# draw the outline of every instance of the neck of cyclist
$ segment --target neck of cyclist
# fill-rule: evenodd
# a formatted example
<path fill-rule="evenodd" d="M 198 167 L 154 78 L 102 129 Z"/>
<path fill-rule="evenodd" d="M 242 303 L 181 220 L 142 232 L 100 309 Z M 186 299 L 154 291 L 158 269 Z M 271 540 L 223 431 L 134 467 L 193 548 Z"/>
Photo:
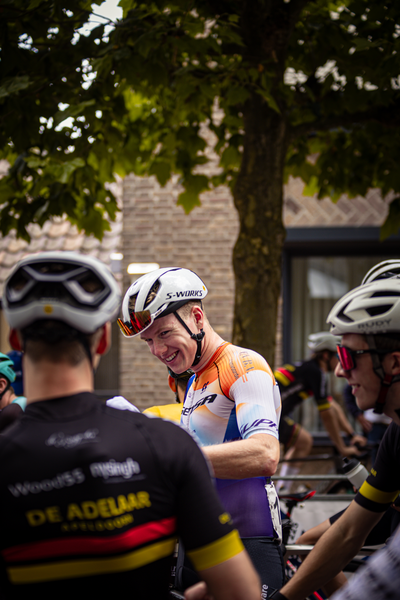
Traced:
<path fill-rule="evenodd" d="M 100 356 L 108 350 L 111 338 L 111 328 L 109 323 L 102 328 L 101 340 L 97 339 L 95 345 L 91 346 L 92 362 L 83 350 L 81 359 L 77 362 L 67 356 L 52 357 L 50 353 L 46 353 L 40 358 L 29 352 L 29 344 L 23 358 L 24 384 L 24 393 L 28 403 L 69 396 L 85 392 L 94 392 L 94 373 L 93 368 L 98 364 Z"/>
<path fill-rule="evenodd" d="M 202 341 L 201 350 L 201 357 L 199 362 L 196 366 L 191 366 L 192 369 L 196 374 L 202 371 L 203 369 L 208 363 L 212 357 L 216 350 L 224 341 L 215 331 L 207 321 L 203 325 L 203 329 L 205 334 Z"/>

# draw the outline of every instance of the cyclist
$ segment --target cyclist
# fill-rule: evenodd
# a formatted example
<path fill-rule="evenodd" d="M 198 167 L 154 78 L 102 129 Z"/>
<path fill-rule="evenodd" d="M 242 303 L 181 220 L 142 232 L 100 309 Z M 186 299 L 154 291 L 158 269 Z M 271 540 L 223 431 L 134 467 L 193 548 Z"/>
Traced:
<path fill-rule="evenodd" d="M 280 388 L 282 401 L 282 413 L 279 428 L 280 443 L 284 444 L 285 454 L 284 459 L 299 459 L 308 456 L 312 448 L 313 440 L 310 433 L 290 417 L 293 410 L 307 398 L 313 396 L 317 405 L 320 416 L 324 426 L 335 446 L 342 456 L 350 456 L 360 454 L 355 444 L 365 445 L 366 441 L 364 437 L 356 434 L 344 414 L 340 406 L 328 395 L 327 384 L 327 374 L 333 371 L 337 365 L 336 344 L 336 337 L 327 332 L 320 332 L 309 335 L 308 340 L 308 346 L 312 353 L 311 359 L 286 365 L 276 370 L 274 374 Z M 280 475 L 291 476 L 297 475 L 302 464 L 294 462 L 288 463 L 284 462 L 281 468 Z M 350 446 L 345 444 L 340 433 L 342 429 L 350 436 Z M 284 479 L 277 484 L 278 490 L 285 486 Z"/>
<path fill-rule="evenodd" d="M 279 458 L 278 425 L 280 410 L 279 390 L 270 367 L 262 357 L 251 350 L 237 347 L 223 340 L 210 325 L 202 306 L 207 289 L 203 281 L 189 269 L 170 267 L 157 270 L 140 278 L 131 285 L 125 295 L 122 306 L 123 319 L 118 321 L 123 332 L 128 337 L 139 335 L 146 342 L 152 354 L 176 373 L 182 373 L 190 368 L 196 375 L 187 392 L 182 411 L 181 423 L 200 441 L 204 453 L 211 462 L 216 478 L 216 486 L 223 504 L 230 514 L 261 577 L 264 597 L 280 586 L 283 580 L 283 559 L 279 541 L 280 535 L 280 517 L 275 490 L 269 479 L 275 472 Z"/>
<path fill-rule="evenodd" d="M 8 355 L 0 353 L 0 431 L 2 431 L 11 424 L 14 420 L 18 418 L 23 411 L 26 405 L 26 398 L 22 396 L 17 396 L 12 385 L 16 379 L 16 375 L 13 361 Z"/>
<path fill-rule="evenodd" d="M 260 599 L 260 587 L 258 578 L 236 532 L 213 490 L 207 465 L 195 442 L 179 426 L 157 419 L 150 419 L 136 412 L 116 410 L 103 404 L 93 393 L 93 366 L 110 346 L 111 323 L 120 307 L 119 286 L 106 266 L 94 258 L 67 252 L 47 252 L 26 257 L 15 266 L 4 286 L 3 308 L 10 327 L 10 342 L 15 349 L 24 351 L 24 372 L 27 406 L 24 414 L 0 438 L 0 471 L 0 587 L 3 598 L 21 599 L 34 592 L 43 597 L 79 598 L 115 596 L 115 589 L 129 589 L 134 598 L 159 600 L 167 597 L 170 563 L 177 535 L 181 536 L 199 572 L 217 598 Z"/>
<path fill-rule="evenodd" d="M 340 363 L 336 370 L 336 376 L 345 377 L 352 388 L 358 405 L 363 411 L 372 408 L 391 417 L 392 421 L 380 445 L 375 463 L 371 473 L 348 508 L 322 536 L 295 576 L 278 594 L 278 598 L 301 599 L 333 578 L 357 552 L 368 535 L 397 497 L 400 489 L 400 278 L 373 281 L 353 289 L 334 305 L 326 320 L 331 326 L 331 333 L 343 337 L 338 349 Z"/>

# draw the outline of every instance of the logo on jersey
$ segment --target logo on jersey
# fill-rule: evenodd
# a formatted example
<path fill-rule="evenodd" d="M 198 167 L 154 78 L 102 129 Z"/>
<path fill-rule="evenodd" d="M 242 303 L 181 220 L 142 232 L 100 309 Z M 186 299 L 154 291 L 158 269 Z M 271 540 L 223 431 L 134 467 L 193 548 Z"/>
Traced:
<path fill-rule="evenodd" d="M 140 465 L 131 458 L 127 458 L 124 462 L 117 462 L 113 459 L 106 462 L 98 463 L 92 463 L 90 466 L 90 471 L 93 478 L 101 477 L 106 480 L 110 478 L 114 478 L 117 477 L 120 481 L 120 478 L 127 480 L 140 473 Z"/>
<path fill-rule="evenodd" d="M 248 432 L 250 430 L 258 428 L 263 425 L 267 425 L 268 429 L 278 430 L 277 429 L 277 425 L 271 420 L 264 418 L 260 419 L 257 419 L 250 424 L 247 423 L 243 425 L 240 429 L 240 433 L 243 438 L 244 434 Z"/>
<path fill-rule="evenodd" d="M 88 443 L 94 442 L 98 442 L 97 436 L 99 432 L 97 429 L 89 429 L 84 432 L 71 435 L 67 435 L 62 432 L 58 432 L 53 434 L 46 440 L 45 444 L 48 446 L 53 446 L 57 448 L 62 448 L 69 449 L 81 445 Z"/>
<path fill-rule="evenodd" d="M 203 392 L 206 391 L 207 388 L 209 384 L 209 382 L 208 382 L 204 384 L 201 391 Z"/>
<path fill-rule="evenodd" d="M 18 482 L 13 485 L 9 485 L 8 488 L 14 497 L 26 496 L 29 494 L 37 494 L 43 492 L 49 492 L 55 490 L 73 486 L 84 482 L 85 476 L 80 468 L 76 468 L 71 471 L 67 471 L 57 475 L 51 479 L 45 479 L 41 481 L 36 481 L 30 482 L 26 481 L 22 483 Z"/>
<path fill-rule="evenodd" d="M 183 407 L 182 411 L 182 415 L 187 416 L 191 414 L 198 408 L 203 405 L 207 403 L 212 403 L 217 398 L 217 394 L 212 394 L 208 396 L 201 400 L 191 407 Z"/>

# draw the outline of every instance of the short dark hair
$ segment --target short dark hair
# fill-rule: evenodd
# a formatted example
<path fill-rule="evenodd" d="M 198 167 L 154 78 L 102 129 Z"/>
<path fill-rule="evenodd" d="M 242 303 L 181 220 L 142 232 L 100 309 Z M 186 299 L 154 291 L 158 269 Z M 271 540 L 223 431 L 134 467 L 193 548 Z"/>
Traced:
<path fill-rule="evenodd" d="M 78 331 L 66 324 L 59 321 L 49 320 L 37 321 L 37 322 L 21 331 L 24 344 L 24 351 L 33 363 L 37 363 L 44 360 L 54 363 L 65 362 L 71 366 L 76 366 L 82 362 L 88 355 L 83 344 L 85 343 L 91 348 L 100 337 L 102 328 L 90 335 L 86 335 Z"/>

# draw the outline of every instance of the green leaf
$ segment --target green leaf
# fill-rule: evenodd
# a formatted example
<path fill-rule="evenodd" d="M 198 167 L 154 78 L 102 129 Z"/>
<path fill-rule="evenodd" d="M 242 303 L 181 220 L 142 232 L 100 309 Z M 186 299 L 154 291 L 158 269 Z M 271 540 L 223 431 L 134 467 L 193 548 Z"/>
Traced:
<path fill-rule="evenodd" d="M 223 152 L 220 161 L 220 165 L 225 168 L 233 168 L 238 169 L 240 166 L 242 158 L 242 155 L 236 147 L 229 145 Z"/>
<path fill-rule="evenodd" d="M 13 95 L 22 90 L 29 88 L 33 83 L 28 75 L 24 75 L 11 78 L 5 79 L 0 87 L 0 99 L 9 96 Z"/>
<path fill-rule="evenodd" d="M 309 180 L 307 184 L 305 186 L 303 190 L 303 195 L 306 196 L 312 196 L 320 191 L 320 187 L 317 176 L 312 176 Z"/>
<path fill-rule="evenodd" d="M 167 183 L 171 176 L 171 165 L 163 161 L 158 160 L 153 163 L 150 168 L 149 173 L 151 175 L 155 175 L 157 179 L 161 186 L 163 186 Z"/>
<path fill-rule="evenodd" d="M 85 161 L 80 158 L 76 158 L 72 160 L 65 162 L 61 164 L 52 164 L 48 166 L 47 171 L 52 174 L 55 180 L 63 184 L 67 183 L 70 177 L 74 172 L 77 169 L 85 166 Z"/>

